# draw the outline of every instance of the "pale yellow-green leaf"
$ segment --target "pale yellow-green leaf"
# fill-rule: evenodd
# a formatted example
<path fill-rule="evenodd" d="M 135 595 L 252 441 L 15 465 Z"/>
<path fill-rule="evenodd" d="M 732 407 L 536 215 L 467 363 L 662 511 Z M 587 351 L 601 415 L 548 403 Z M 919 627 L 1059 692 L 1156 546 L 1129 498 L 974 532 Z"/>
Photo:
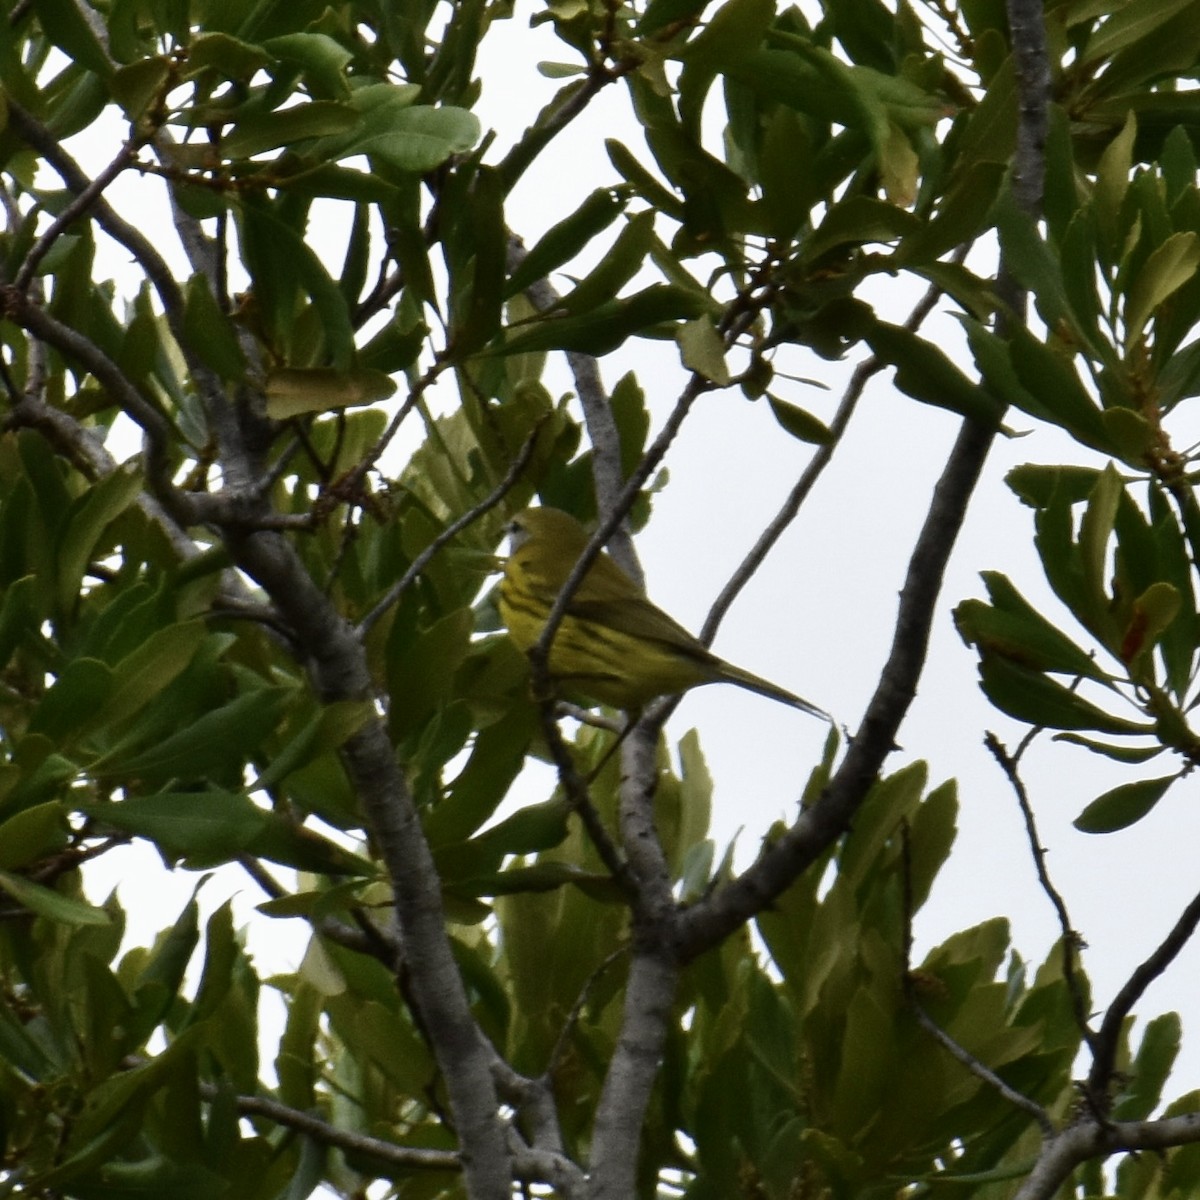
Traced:
<path fill-rule="evenodd" d="M 731 378 L 725 358 L 724 342 L 708 317 L 699 317 L 682 323 L 676 334 L 683 364 L 689 369 L 720 386 L 727 386 Z"/>
<path fill-rule="evenodd" d="M 318 368 L 283 368 L 270 373 L 266 382 L 267 412 L 273 419 L 280 420 L 311 412 L 320 412 L 358 405 L 370 404 L 390 397 L 396 391 L 396 383 L 380 371 L 363 368 L 342 371 L 322 367 Z"/>
<path fill-rule="evenodd" d="M 1200 266 L 1200 235 L 1188 230 L 1173 234 L 1153 251 L 1139 272 L 1128 294 L 1125 310 L 1126 325 L 1125 344 L 1127 349 L 1140 337 L 1146 325 L 1157 308 L 1176 291 L 1191 280 Z"/>

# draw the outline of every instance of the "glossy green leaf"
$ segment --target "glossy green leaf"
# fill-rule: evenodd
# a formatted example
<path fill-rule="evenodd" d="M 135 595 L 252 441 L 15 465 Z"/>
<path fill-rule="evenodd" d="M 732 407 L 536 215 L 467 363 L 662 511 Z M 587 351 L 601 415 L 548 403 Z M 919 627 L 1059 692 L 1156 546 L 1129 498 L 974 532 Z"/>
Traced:
<path fill-rule="evenodd" d="M 1179 1015 L 1172 1012 L 1155 1017 L 1147 1023 L 1135 1060 L 1126 1075 L 1127 1080 L 1113 1106 L 1113 1119 L 1119 1121 L 1148 1119 L 1160 1105 L 1163 1089 L 1181 1049 L 1182 1029 Z"/>
<path fill-rule="evenodd" d="M 652 285 L 628 298 L 611 301 L 590 312 L 575 316 L 544 318 L 525 331 L 510 331 L 501 352 L 507 354 L 553 349 L 574 350 L 600 356 L 615 350 L 631 336 L 653 336 L 674 328 L 676 322 L 700 316 L 707 308 L 707 303 L 693 292 L 670 285 Z"/>
<path fill-rule="evenodd" d="M 962 601 L 954 611 L 955 625 L 966 643 L 976 645 L 982 654 L 997 654 L 1013 662 L 1037 671 L 1051 671 L 1107 683 L 1110 678 L 1096 663 L 1094 657 L 1076 644 L 1035 609 L 1003 574 L 985 571 L 982 575 L 992 603 L 973 600 Z"/>
<path fill-rule="evenodd" d="M 224 705 L 193 720 L 190 724 L 131 757 L 118 757 L 111 765 L 120 767 L 122 773 L 137 778 L 165 781 L 171 779 L 191 780 L 209 778 L 215 762 L 236 762 L 262 749 L 262 743 L 278 724 L 292 694 L 290 688 L 253 689 Z"/>
<path fill-rule="evenodd" d="M 1138 273 L 1128 294 L 1125 312 L 1125 343 L 1127 350 L 1140 338 L 1155 311 L 1172 295 L 1194 278 L 1200 263 L 1200 235 L 1192 231 L 1175 233 L 1154 249 Z"/>
<path fill-rule="evenodd" d="M 879 358 L 895 368 L 895 385 L 914 399 L 948 409 L 986 424 L 995 424 L 1001 413 L 995 402 L 982 387 L 966 377 L 942 350 L 903 327 L 876 320 L 865 332 L 865 339 Z"/>
<path fill-rule="evenodd" d="M 1117 717 L 1099 708 L 1069 688 L 1036 671 L 1018 665 L 1002 657 L 988 654 L 982 657 L 980 668 L 981 684 L 990 701 L 1000 710 L 1017 719 L 1033 725 L 1066 730 L 1087 730 L 1120 735 L 1148 735 L 1154 731 L 1151 725 Z"/>
<path fill-rule="evenodd" d="M 773 415 L 782 428 L 793 437 L 804 442 L 820 445 L 827 445 L 833 442 L 833 434 L 826 424 L 808 411 L 768 393 L 767 399 Z"/>
<path fill-rule="evenodd" d="M 824 219 L 804 245 L 805 260 L 815 261 L 831 251 L 849 245 L 861 245 L 871 243 L 891 244 L 921 228 L 922 224 L 918 218 L 897 205 L 862 196 L 854 196 L 830 207 Z"/>
<path fill-rule="evenodd" d="M 1123 488 L 1122 479 L 1110 463 L 1100 475 L 1090 496 L 1080 523 L 1079 536 L 1079 552 L 1084 584 L 1092 616 L 1098 625 L 1102 625 L 1108 610 L 1107 569 L 1110 541 Z"/>
<path fill-rule="evenodd" d="M 1131 606 L 1128 623 L 1119 653 L 1123 661 L 1130 663 L 1147 654 L 1157 643 L 1179 614 L 1182 602 L 1180 593 L 1174 586 L 1164 581 L 1159 581 L 1148 588 L 1136 598 Z"/>
<path fill-rule="evenodd" d="M 51 42 L 64 52 L 69 59 L 80 64 L 103 79 L 110 75 L 114 65 L 102 45 L 94 29 L 80 8 L 70 0 L 39 0 L 37 15 L 38 22 Z"/>
<path fill-rule="evenodd" d="M 0 870 L 12 870 L 33 865 L 39 859 L 62 850 L 67 842 L 66 810 L 59 802 L 47 802 L 24 809 L 0 823 Z"/>
<path fill-rule="evenodd" d="M 339 370 L 325 367 L 283 368 L 272 371 L 267 377 L 264 389 L 267 401 L 267 412 L 274 420 L 284 420 L 304 414 L 374 403 L 389 398 L 396 391 L 396 383 L 383 372 L 368 368 Z"/>
<path fill-rule="evenodd" d="M 246 372 L 246 359 L 236 333 L 228 317 L 218 306 L 208 281 L 202 274 L 192 274 L 186 289 L 183 328 L 188 349 L 195 353 L 204 363 L 224 379 L 240 380 Z"/>
<path fill-rule="evenodd" d="M 347 133 L 359 127 L 362 117 L 352 106 L 338 101 L 318 100 L 285 109 L 249 116 L 238 122 L 221 144 L 222 153 L 231 160 L 252 158 L 271 150 L 309 140 Z"/>
<path fill-rule="evenodd" d="M 1116 53 L 1139 42 L 1179 13 L 1195 4 L 1192 0 L 1131 0 L 1116 7 L 1112 15 L 1100 25 L 1096 33 L 1088 39 L 1083 58 L 1084 63 L 1098 63 L 1110 58 Z"/>
<path fill-rule="evenodd" d="M 1067 465 L 1024 464 L 1012 469 L 1005 477 L 1005 482 L 1024 503 L 1036 508 L 1046 508 L 1055 497 L 1060 497 L 1070 503 L 1084 502 L 1095 486 L 1100 473 L 1096 468 Z"/>
<path fill-rule="evenodd" d="M 33 711 L 29 733 L 43 735 L 64 748 L 71 745 L 107 702 L 113 690 L 113 673 L 106 665 L 94 659 L 80 658 L 71 661 L 60 674 Z"/>
<path fill-rule="evenodd" d="M 654 242 L 655 212 L 646 210 L 631 217 L 596 267 L 563 296 L 555 308 L 569 315 L 593 311 L 603 304 L 615 298 L 619 292 L 639 271 Z"/>
<path fill-rule="evenodd" d="M 74 604 L 82 578 L 107 527 L 133 504 L 142 491 L 143 481 L 139 472 L 129 468 L 120 468 L 103 477 L 71 506 L 58 550 L 58 603 L 61 610 L 67 610 Z"/>
<path fill-rule="evenodd" d="M 1026 329 L 1021 327 L 1013 332 L 1009 348 L 1010 361 L 1015 376 L 1031 401 L 1014 396 L 1013 401 L 1030 414 L 1050 421 L 1066 429 L 1084 444 L 1098 448 L 1107 448 L 1107 431 L 1098 405 L 1081 383 L 1072 361 Z"/>
<path fill-rule="evenodd" d="M 705 316 L 683 323 L 677 330 L 676 336 L 679 343 L 682 362 L 685 367 L 718 386 L 725 387 L 730 383 L 730 376 L 725 357 L 725 345 L 711 320 Z"/>
<path fill-rule="evenodd" d="M 464 109 L 450 107 L 434 108 L 423 106 L 411 106 L 394 113 L 386 131 L 376 130 L 357 139 L 343 155 L 360 154 L 376 157 L 401 170 L 417 173 L 432 171 L 453 155 L 465 153 L 474 147 L 480 136 L 480 121 L 474 114 Z"/>
<path fill-rule="evenodd" d="M 221 31 L 200 31 L 190 40 L 186 68 L 189 73 L 207 70 L 214 70 L 225 78 L 236 79 L 247 79 L 270 63 L 271 57 L 262 47 L 240 39 Z"/>
<path fill-rule="evenodd" d="M 265 827 L 271 814 L 255 805 L 248 797 L 235 793 L 211 791 L 197 791 L 133 797 L 115 803 L 79 805 L 80 810 L 104 824 L 153 841 L 167 857 L 178 859 L 191 857 L 207 862 L 231 858 L 245 851 Z"/>
<path fill-rule="evenodd" d="M 507 283 L 505 293 L 509 296 L 548 276 L 577 255 L 597 236 L 612 224 L 624 209 L 624 205 L 611 188 L 600 188 L 592 192 L 574 212 L 551 227 L 520 260 Z"/>
<path fill-rule="evenodd" d="M 1114 832 L 1132 825 L 1147 815 L 1176 780 L 1178 774 L 1156 779 L 1137 781 L 1120 785 L 1106 792 L 1087 805 L 1073 823 L 1081 832 L 1098 834 Z"/>
<path fill-rule="evenodd" d="M 1134 765 L 1142 764 L 1163 753 L 1165 749 L 1160 745 L 1139 747 L 1123 746 L 1102 742 L 1073 733 L 1058 733 L 1054 735 L 1055 741 L 1061 741 L 1082 747 L 1100 755 L 1125 764 Z"/>
<path fill-rule="evenodd" d="M 112 673 L 112 694 L 97 717 L 115 725 L 142 709 L 189 665 L 207 636 L 203 621 L 196 620 L 166 627 L 149 636 L 140 646 L 120 661 Z"/>
<path fill-rule="evenodd" d="M 29 912 L 53 922 L 68 925 L 109 925 L 110 919 L 104 911 L 60 893 L 24 877 L 5 870 L 0 870 L 0 889 Z"/>
<path fill-rule="evenodd" d="M 135 122 L 144 115 L 148 107 L 161 97 L 162 91 L 170 76 L 170 61 L 162 55 L 138 60 L 120 67 L 114 74 L 111 84 L 113 94 L 129 119 Z"/>
<path fill-rule="evenodd" d="M 354 57 L 353 52 L 325 33 L 305 31 L 272 37 L 263 43 L 263 49 L 283 61 L 299 64 L 303 70 L 305 78 L 318 98 L 341 98 L 350 96 L 350 88 L 345 75 L 345 69 Z"/>

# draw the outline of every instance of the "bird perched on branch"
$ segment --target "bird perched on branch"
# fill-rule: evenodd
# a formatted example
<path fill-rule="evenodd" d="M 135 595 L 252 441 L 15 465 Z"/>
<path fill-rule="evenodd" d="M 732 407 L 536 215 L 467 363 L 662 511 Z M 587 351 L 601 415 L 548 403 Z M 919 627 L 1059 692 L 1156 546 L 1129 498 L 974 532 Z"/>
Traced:
<path fill-rule="evenodd" d="M 551 645 L 547 672 L 554 682 L 593 700 L 634 713 L 655 697 L 680 693 L 700 685 L 719 682 L 731 683 L 827 720 L 830 715 L 785 689 L 722 660 L 643 595 L 631 578 L 608 554 L 601 551 L 572 595 Z M 509 523 L 512 546 L 499 590 L 499 612 L 513 640 L 526 653 L 538 642 L 553 604 L 590 539 L 577 519 L 556 508 L 543 507 L 524 510 Z"/>

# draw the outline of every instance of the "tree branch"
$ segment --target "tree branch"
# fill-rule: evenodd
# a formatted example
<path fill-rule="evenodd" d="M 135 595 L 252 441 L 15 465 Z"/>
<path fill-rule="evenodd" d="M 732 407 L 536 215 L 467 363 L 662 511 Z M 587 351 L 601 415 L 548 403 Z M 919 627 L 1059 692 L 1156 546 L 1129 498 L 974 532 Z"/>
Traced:
<path fill-rule="evenodd" d="M 388 1141 L 335 1126 L 313 1114 L 295 1109 L 266 1097 L 241 1095 L 236 1097 L 234 1103 L 239 1115 L 264 1117 L 281 1126 L 295 1130 L 323 1145 L 370 1156 L 395 1167 L 461 1172 L 463 1163 L 459 1152 L 397 1145 Z M 201 1094 L 208 1099 L 216 1099 L 219 1090 L 212 1085 L 201 1084 Z"/>
<path fill-rule="evenodd" d="M 1105 1012 L 1100 1028 L 1090 1043 L 1093 1055 L 1093 1062 L 1085 1085 L 1089 1096 L 1102 1114 L 1108 1110 L 1108 1095 L 1115 1071 L 1115 1062 L 1124 1023 L 1135 1004 L 1154 980 L 1161 976 L 1179 954 L 1195 932 L 1200 920 L 1200 893 L 1185 908 L 1168 934 L 1156 948 L 1132 973 Z"/>
<path fill-rule="evenodd" d="M 1088 1021 L 1088 1002 L 1076 971 L 1076 959 L 1084 941 L 1071 922 L 1064 898 L 1050 878 L 1044 848 L 1041 843 L 1032 806 L 1023 782 L 1020 777 L 1016 758 L 1009 756 L 1004 746 L 994 734 L 989 732 L 984 743 L 994 756 L 1012 785 L 1024 820 L 1026 833 L 1039 882 L 1057 915 L 1063 947 L 1063 974 L 1072 1002 L 1077 1027 L 1095 1057 L 1096 1037 Z"/>
<path fill-rule="evenodd" d="M 1120 1152 L 1161 1151 L 1200 1141 L 1200 1111 L 1178 1116 L 1153 1120 L 1101 1124 L 1090 1120 L 1069 1126 L 1046 1143 L 1033 1169 L 1016 1192 L 1014 1200 L 1052 1200 L 1075 1168 L 1086 1161 Z"/>
<path fill-rule="evenodd" d="M 447 526 L 413 561 L 401 577 L 375 606 L 360 621 L 356 631 L 360 637 L 364 636 L 385 612 L 395 604 L 438 552 L 460 532 L 496 506 L 514 486 L 530 461 L 541 425 L 539 420 L 502 479 L 486 498 L 466 511 Z"/>
<path fill-rule="evenodd" d="M 475 1022 L 445 927 L 439 877 L 412 798 L 381 719 L 374 719 L 345 742 L 341 754 L 389 876 L 417 1020 L 426 1033 L 448 1090 L 469 1194 L 479 1200 L 511 1200 L 511 1160 L 491 1072 L 492 1053 Z M 362 643 L 309 576 L 290 545 L 279 534 L 225 532 L 236 562 L 263 586 L 309 652 L 308 664 L 316 692 L 324 700 L 369 698 L 371 683 Z"/>
<path fill-rule="evenodd" d="M 945 569 L 996 430 L 967 421 L 963 426 L 938 483 L 910 561 L 900 601 L 892 647 L 867 711 L 842 763 L 817 803 L 802 812 L 789 830 L 736 879 L 679 915 L 678 929 L 681 954 L 688 959 L 713 946 L 770 903 L 849 826 L 853 816 L 895 744 L 895 734 L 913 698 L 925 661 L 933 615 Z"/>

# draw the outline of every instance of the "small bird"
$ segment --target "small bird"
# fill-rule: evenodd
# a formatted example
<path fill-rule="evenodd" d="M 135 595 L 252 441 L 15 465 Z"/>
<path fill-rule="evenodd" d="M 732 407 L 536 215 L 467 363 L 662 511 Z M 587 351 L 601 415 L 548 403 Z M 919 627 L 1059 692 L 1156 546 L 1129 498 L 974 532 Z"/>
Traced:
<path fill-rule="evenodd" d="M 790 692 L 722 660 L 644 596 L 632 579 L 607 553 L 600 552 L 572 596 L 551 644 L 548 668 L 552 680 L 590 699 L 634 713 L 655 697 L 676 694 L 706 683 L 729 682 L 830 721 L 829 714 Z M 553 604 L 590 538 L 577 519 L 556 508 L 538 507 L 520 513 L 509 523 L 512 545 L 499 589 L 499 611 L 512 639 L 525 653 L 537 643 Z"/>

